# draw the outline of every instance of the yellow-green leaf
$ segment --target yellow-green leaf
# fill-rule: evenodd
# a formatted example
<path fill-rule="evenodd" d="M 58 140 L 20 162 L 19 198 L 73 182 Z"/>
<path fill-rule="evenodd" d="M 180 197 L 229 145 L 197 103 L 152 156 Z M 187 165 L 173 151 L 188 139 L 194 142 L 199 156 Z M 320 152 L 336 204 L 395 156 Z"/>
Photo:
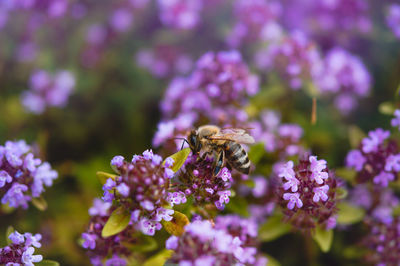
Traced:
<path fill-rule="evenodd" d="M 36 198 L 32 198 L 32 203 L 35 207 L 41 211 L 43 211 L 47 209 L 48 205 L 46 201 L 43 197 L 40 197 Z"/>
<path fill-rule="evenodd" d="M 174 251 L 170 250 L 164 249 L 155 255 L 151 257 L 146 261 L 144 262 L 143 266 L 163 266 L 168 259 L 172 256 L 173 252 Z"/>
<path fill-rule="evenodd" d="M 6 240 L 8 245 L 11 244 L 12 241 L 9 239 L 10 234 L 14 232 L 15 230 L 12 226 L 8 226 L 7 230 L 6 231 Z"/>
<path fill-rule="evenodd" d="M 261 159 L 264 154 L 265 154 L 265 150 L 264 143 L 260 142 L 250 147 L 248 154 L 250 160 L 253 164 L 257 164 Z"/>
<path fill-rule="evenodd" d="M 339 210 L 338 212 L 338 216 L 337 221 L 339 224 L 346 225 L 357 223 L 363 219 L 365 215 L 365 211 L 362 208 L 351 205 L 345 202 L 340 202 L 337 206 Z"/>
<path fill-rule="evenodd" d="M 174 211 L 174 214 L 172 215 L 173 219 L 171 221 L 167 221 L 163 220 L 162 222 L 163 226 L 167 232 L 173 235 L 179 236 L 183 234 L 185 226 L 190 223 L 189 220 L 186 215 L 177 211 Z"/>
<path fill-rule="evenodd" d="M 267 257 L 268 260 L 267 265 L 268 266 L 280 266 L 280 264 L 276 259 L 271 256 L 267 254 L 267 255 L 264 256 Z"/>
<path fill-rule="evenodd" d="M 315 241 L 323 252 L 327 252 L 329 251 L 332 244 L 333 238 L 333 230 L 325 230 L 317 226 L 317 227 L 314 234 L 312 236 Z"/>
<path fill-rule="evenodd" d="M 156 250 L 158 246 L 157 242 L 155 239 L 155 238 L 149 236 L 141 235 L 142 236 L 138 236 L 138 242 L 134 244 L 125 242 L 122 242 L 122 245 L 126 247 L 135 252 L 148 252 Z"/>
<path fill-rule="evenodd" d="M 107 179 L 112 178 L 110 179 L 116 180 L 114 179 L 118 176 L 117 175 L 104 172 L 100 171 L 99 170 L 96 174 L 97 177 L 101 183 L 101 184 L 105 184 L 107 180 Z"/>
<path fill-rule="evenodd" d="M 260 226 L 259 231 L 259 239 L 264 242 L 272 241 L 289 232 L 291 228 L 290 225 L 282 221 L 282 216 L 280 215 L 275 215 L 268 218 L 267 222 Z"/>
<path fill-rule="evenodd" d="M 106 238 L 107 237 L 117 234 L 124 230 L 128 225 L 130 221 L 130 213 L 122 206 L 113 211 L 113 212 L 106 223 L 102 231 L 102 237 Z"/>
<path fill-rule="evenodd" d="M 182 166 L 186 160 L 189 155 L 191 151 L 191 149 L 189 148 L 185 148 L 170 156 L 167 158 L 172 158 L 174 161 L 173 166 L 170 168 L 175 172 L 177 172 Z M 165 160 L 164 163 L 162 164 L 165 164 Z"/>
<path fill-rule="evenodd" d="M 59 266 L 60 264 L 58 262 L 50 260 L 43 260 L 37 263 L 35 263 L 35 265 L 40 266 Z"/>
<path fill-rule="evenodd" d="M 355 180 L 357 173 L 354 169 L 351 169 L 343 167 L 341 168 L 337 168 L 335 172 L 338 177 L 342 178 L 351 183 Z"/>
<path fill-rule="evenodd" d="M 362 139 L 366 137 L 366 134 L 358 127 L 354 125 L 352 126 L 350 126 L 348 131 L 350 146 L 353 148 L 357 148 L 359 145 Z"/>
<path fill-rule="evenodd" d="M 393 115 L 394 111 L 396 110 L 396 106 L 391 102 L 384 102 L 380 104 L 378 108 L 380 113 L 387 115 Z"/>
<path fill-rule="evenodd" d="M 336 198 L 339 199 L 343 199 L 347 197 L 348 193 L 349 192 L 345 189 L 341 187 L 338 187 L 336 190 L 336 196 L 337 194 Z"/>

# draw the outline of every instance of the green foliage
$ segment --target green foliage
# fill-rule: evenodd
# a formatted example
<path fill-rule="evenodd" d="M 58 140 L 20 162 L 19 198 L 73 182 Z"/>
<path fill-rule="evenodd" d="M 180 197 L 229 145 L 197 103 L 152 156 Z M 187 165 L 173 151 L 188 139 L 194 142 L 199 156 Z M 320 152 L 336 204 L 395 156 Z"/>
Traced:
<path fill-rule="evenodd" d="M 250 160 L 253 164 L 257 164 L 261 159 L 265 153 L 264 143 L 261 142 L 251 146 L 249 151 L 248 154 Z"/>
<path fill-rule="evenodd" d="M 57 262 L 52 260 L 42 260 L 41 262 L 35 263 L 35 265 L 40 266 L 57 266 L 61 265 Z"/>
<path fill-rule="evenodd" d="M 32 203 L 37 209 L 41 211 L 45 211 L 47 209 L 48 205 L 45 199 L 41 196 L 37 198 L 32 198 Z"/>
<path fill-rule="evenodd" d="M 338 216 L 337 220 L 338 224 L 347 225 L 353 224 L 362 221 L 365 215 L 365 211 L 362 208 L 351 205 L 349 203 L 345 202 L 341 202 L 337 206 L 339 210 L 338 212 Z"/>
<path fill-rule="evenodd" d="M 120 206 L 115 210 L 113 212 L 106 223 L 102 231 L 102 237 L 106 238 L 107 237 L 117 234 L 124 230 L 128 225 L 130 221 L 131 216 L 128 210 L 126 210 L 124 206 Z"/>
<path fill-rule="evenodd" d="M 9 235 L 15 231 L 15 230 L 12 226 L 8 226 L 7 230 L 6 231 L 5 240 L 6 238 L 7 245 L 11 244 L 12 241 L 9 239 Z"/>
<path fill-rule="evenodd" d="M 143 265 L 144 266 L 160 266 L 164 265 L 167 260 L 172 256 L 173 252 L 174 251 L 170 250 L 164 249 L 155 255 L 149 258 Z"/>
<path fill-rule="evenodd" d="M 110 179 L 116 180 L 114 179 L 118 176 L 117 175 L 104 172 L 100 171 L 99 170 L 96 174 L 97 177 L 103 186 L 106 183 L 107 179 L 112 178 Z"/>
<path fill-rule="evenodd" d="M 392 116 L 395 110 L 396 110 L 396 106 L 391 102 L 384 102 L 379 105 L 379 112 L 383 114 Z"/>
<path fill-rule="evenodd" d="M 333 238 L 333 230 L 325 230 L 318 226 L 312 236 L 315 241 L 323 252 L 328 252 L 330 249 L 332 244 Z"/>
<path fill-rule="evenodd" d="M 240 216 L 247 217 L 249 216 L 248 207 L 248 203 L 246 199 L 237 195 L 235 196 L 230 198 L 230 201 L 228 205 L 227 203 L 226 209 L 231 212 L 239 214 Z"/>
<path fill-rule="evenodd" d="M 174 235 L 179 236 L 183 234 L 185 226 L 190 223 L 189 220 L 186 215 L 177 211 L 174 211 L 174 214 L 172 215 L 173 219 L 171 221 L 167 221 L 163 220 L 162 223 L 162 224 L 166 231 L 172 235 Z"/>
<path fill-rule="evenodd" d="M 173 159 L 174 159 L 174 163 L 172 167 L 170 168 L 175 172 L 177 172 L 183 165 L 189 155 L 191 151 L 191 149 L 189 148 L 185 148 L 170 156 L 169 157 Z M 164 163 L 165 165 L 165 160 Z"/>
<path fill-rule="evenodd" d="M 268 218 L 266 223 L 262 224 L 259 229 L 259 239 L 264 242 L 272 241 L 286 234 L 291 231 L 291 226 L 283 221 L 282 218 L 282 214 L 278 213 Z"/>
<path fill-rule="evenodd" d="M 351 147 L 351 148 L 355 149 L 358 148 L 358 147 L 362 140 L 363 139 L 366 137 L 366 134 L 358 127 L 354 125 L 353 125 L 349 127 L 348 132 L 348 136 Z"/>
<path fill-rule="evenodd" d="M 354 183 L 357 173 L 355 170 L 343 167 L 339 168 L 337 168 L 335 172 L 337 176 L 349 182 L 350 183 Z"/>
<path fill-rule="evenodd" d="M 136 243 L 132 244 L 133 243 L 124 243 L 124 242 L 121 244 L 127 247 L 131 250 L 135 252 L 150 252 L 155 250 L 158 248 L 158 244 L 154 237 L 148 236 L 142 234 L 138 234 L 136 238 L 137 239 Z"/>

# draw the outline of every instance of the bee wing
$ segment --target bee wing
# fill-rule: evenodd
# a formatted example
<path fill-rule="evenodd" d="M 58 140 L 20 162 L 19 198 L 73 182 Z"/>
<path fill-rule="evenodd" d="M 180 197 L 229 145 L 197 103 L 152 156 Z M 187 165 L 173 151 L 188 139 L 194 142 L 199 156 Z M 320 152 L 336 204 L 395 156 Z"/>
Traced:
<path fill-rule="evenodd" d="M 255 142 L 254 138 L 248 134 L 246 132 L 244 129 L 224 129 L 219 133 L 209 137 L 209 139 L 218 140 L 229 140 L 245 144 L 251 144 Z"/>

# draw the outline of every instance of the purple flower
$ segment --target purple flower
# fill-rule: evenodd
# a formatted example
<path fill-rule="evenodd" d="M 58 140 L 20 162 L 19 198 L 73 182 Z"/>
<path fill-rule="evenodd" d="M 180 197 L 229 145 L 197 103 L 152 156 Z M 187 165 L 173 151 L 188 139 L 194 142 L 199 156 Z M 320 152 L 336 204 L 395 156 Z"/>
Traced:
<path fill-rule="evenodd" d="M 262 70 L 272 70 L 277 71 L 281 78 L 288 81 L 287 82 L 290 88 L 297 90 L 301 88 L 305 82 L 308 82 L 314 78 L 320 71 L 322 64 L 322 60 L 318 50 L 317 50 L 315 45 L 307 39 L 306 35 L 299 31 L 295 31 L 278 42 L 270 44 L 267 48 L 260 51 L 255 55 L 258 68 Z"/>
<path fill-rule="evenodd" d="M 397 155 L 389 155 L 386 160 L 385 168 L 385 171 L 389 172 L 391 171 L 400 172 L 400 154 L 395 154 Z"/>
<path fill-rule="evenodd" d="M 52 75 L 44 70 L 37 70 L 31 75 L 30 84 L 31 89 L 22 94 L 22 103 L 27 111 L 38 114 L 42 113 L 46 108 L 50 106 L 61 107 L 65 106 L 71 93 L 72 93 L 75 86 L 75 79 L 72 73 L 65 70 L 61 70 Z"/>
<path fill-rule="evenodd" d="M 357 171 L 361 171 L 366 161 L 366 159 L 359 150 L 352 150 L 347 154 L 346 159 L 346 166 L 348 167 L 352 167 Z"/>
<path fill-rule="evenodd" d="M 390 132 L 389 131 L 385 131 L 381 128 L 377 128 L 377 129 L 368 133 L 368 137 L 363 139 L 362 142 L 362 149 L 364 153 L 376 152 L 379 145 L 383 143 L 383 141 L 389 137 L 390 136 Z"/>
<path fill-rule="evenodd" d="M 97 236 L 94 234 L 83 233 L 82 236 L 82 237 L 84 241 L 82 245 L 84 248 L 89 249 L 95 249 L 96 245 L 96 242 Z"/>
<path fill-rule="evenodd" d="M 123 266 L 127 265 L 127 263 L 125 259 L 121 258 L 117 257 L 119 256 L 114 255 L 112 258 L 108 259 L 105 263 L 106 266 Z"/>
<path fill-rule="evenodd" d="M 303 230 L 312 230 L 317 225 L 325 228 L 329 228 L 329 218 L 335 216 L 337 211 L 336 206 L 337 199 L 336 190 L 338 183 L 332 171 L 328 176 L 327 162 L 324 160 L 317 160 L 317 156 L 311 156 L 303 155 L 299 161 L 298 165 L 293 165 L 294 162 L 288 163 L 293 172 L 290 173 L 289 177 L 292 182 L 285 182 L 279 178 L 280 184 L 276 189 L 279 196 L 278 202 L 283 210 L 288 221 L 296 228 Z M 295 185 L 295 192 L 292 185 L 293 180 L 296 180 Z M 288 188 L 292 188 L 292 192 L 287 192 Z"/>
<path fill-rule="evenodd" d="M 371 77 L 367 69 L 361 60 L 361 59 L 341 48 L 336 47 L 330 50 L 325 57 L 322 67 L 315 77 L 315 81 L 319 89 L 324 94 L 329 95 L 336 94 L 335 104 L 340 111 L 345 114 L 354 109 L 357 103 L 357 98 L 361 97 L 365 97 L 369 94 L 371 85 Z"/>
<path fill-rule="evenodd" d="M 391 29 L 394 35 L 399 39 L 400 39 L 400 4 L 396 3 L 389 5 L 387 14 L 386 18 L 386 22 L 387 24 Z"/>
<path fill-rule="evenodd" d="M 298 193 L 284 193 L 283 195 L 283 199 L 289 201 L 287 205 L 288 209 L 292 210 L 295 206 L 296 204 L 297 208 L 301 208 L 303 205 L 303 203 L 300 198 L 300 194 Z"/>
<path fill-rule="evenodd" d="M 160 222 L 161 220 L 170 221 L 174 218 L 170 215 L 172 215 L 174 214 L 174 210 L 170 209 L 160 208 L 158 208 L 155 220 L 156 221 Z"/>
<path fill-rule="evenodd" d="M 39 248 L 41 247 L 41 243 L 39 241 L 42 239 L 42 235 L 40 234 L 35 234 L 34 236 L 30 233 L 24 233 L 24 237 L 26 238 L 25 245 L 31 246 L 29 245 L 31 245 L 37 248 Z"/>
<path fill-rule="evenodd" d="M 140 229 L 144 234 L 149 235 L 154 235 L 156 230 L 160 230 L 162 227 L 162 226 L 159 222 L 153 221 L 151 221 L 145 218 L 143 218 L 139 223 Z"/>
<path fill-rule="evenodd" d="M 394 127 L 398 127 L 400 131 L 400 109 L 396 109 L 394 113 L 395 119 L 394 117 L 391 121 L 391 125 Z M 399 6 L 399 13 L 400 11 L 400 4 Z M 399 37 L 400 39 L 400 34 Z"/>
<path fill-rule="evenodd" d="M 319 187 L 315 187 L 313 190 L 314 194 L 313 199 L 314 202 L 319 202 L 320 198 L 322 201 L 326 201 L 328 200 L 328 196 L 327 193 L 329 189 L 329 186 L 327 185 L 326 185 Z"/>
<path fill-rule="evenodd" d="M 317 160 L 317 157 L 315 156 L 310 156 L 309 158 L 310 164 L 311 162 L 310 168 L 311 172 L 312 170 L 311 179 L 315 180 L 318 184 L 322 184 L 324 182 L 323 180 L 328 178 L 329 176 L 330 175 L 326 172 L 322 172 L 326 167 L 327 162 L 324 160 Z"/>
<path fill-rule="evenodd" d="M 167 198 L 171 205 L 172 206 L 174 206 L 174 204 L 179 204 L 184 203 L 186 202 L 186 198 L 185 193 L 179 191 L 179 192 L 168 193 L 168 197 Z"/>
<path fill-rule="evenodd" d="M 115 156 L 111 161 L 111 166 L 117 168 L 122 167 L 122 166 L 124 162 L 124 157 L 122 156 Z"/>
<path fill-rule="evenodd" d="M 42 255 L 33 255 L 33 254 L 35 251 L 33 247 L 28 247 L 24 253 L 23 252 L 21 260 L 24 264 L 25 265 L 30 266 L 34 266 L 33 262 L 38 262 L 42 261 L 43 258 Z"/>
<path fill-rule="evenodd" d="M 179 238 L 175 236 L 170 236 L 167 240 L 165 245 L 166 247 L 166 249 L 170 249 L 175 250 L 178 246 L 178 244 Z"/>
<path fill-rule="evenodd" d="M 129 10 L 122 8 L 113 11 L 113 13 L 112 13 L 109 21 L 110 25 L 115 31 L 120 32 L 125 32 L 129 30 L 133 22 L 133 17 L 132 13 Z"/>
<path fill-rule="evenodd" d="M 2 170 L 0 172 L 0 188 L 5 186 L 6 183 L 10 183 L 12 180 L 12 178 L 6 171 Z"/>
<path fill-rule="evenodd" d="M 298 185 L 301 183 L 295 177 L 295 173 L 293 169 L 293 165 L 294 165 L 292 161 L 289 161 L 282 167 L 279 173 L 278 172 L 279 177 L 284 177 L 287 181 L 283 186 L 284 189 L 286 190 L 290 189 L 293 191 L 291 192 L 296 192 L 298 189 Z"/>
<path fill-rule="evenodd" d="M 395 177 L 394 176 L 392 173 L 388 173 L 383 171 L 382 172 L 373 178 L 373 182 L 383 187 L 387 187 L 389 182 L 389 181 L 393 181 Z"/>
<path fill-rule="evenodd" d="M 102 201 L 101 199 L 95 198 L 93 201 L 93 205 L 89 210 L 89 215 L 94 216 L 98 215 L 99 216 L 106 216 L 110 207 L 111 207 L 111 203 Z"/>
<path fill-rule="evenodd" d="M 190 0 L 184 0 L 186 1 L 179 0 L 175 0 L 171 1 L 167 0 L 159 0 L 157 1 L 160 12 L 159 16 L 161 21 L 165 26 L 173 28 L 186 30 L 194 28 L 199 23 L 200 19 L 199 13 L 201 12 L 203 6 L 202 1 Z"/>
<path fill-rule="evenodd" d="M 229 172 L 228 168 L 224 167 L 220 172 L 218 175 L 218 177 L 222 179 L 223 181 L 227 182 L 228 180 L 232 180 L 232 177 L 230 171 Z"/>
<path fill-rule="evenodd" d="M 25 265 L 29 265 L 33 266 L 35 262 L 40 262 L 42 259 L 42 255 L 33 255 L 34 251 L 35 251 L 32 245 L 35 247 L 40 247 L 41 245 L 40 243 L 41 235 L 37 233 L 34 237 L 31 233 L 24 233 L 23 235 L 15 231 L 9 235 L 9 239 L 13 242 L 10 245 L 0 249 L 0 265 L 21 265 L 22 262 L 24 266 Z"/>
<path fill-rule="evenodd" d="M 9 235 L 9 239 L 11 240 L 13 244 L 20 244 L 25 242 L 25 240 L 24 235 L 20 234 L 20 233 L 16 231 L 14 232 Z"/>
<path fill-rule="evenodd" d="M 28 202 L 31 198 L 30 196 L 24 195 L 24 192 L 28 191 L 28 187 L 24 184 L 14 183 L 10 189 L 5 193 L 1 201 L 2 205 L 8 203 L 10 207 L 14 207 L 16 208 L 20 206 L 25 209 L 28 208 Z"/>
<path fill-rule="evenodd" d="M 130 193 L 130 191 L 129 186 L 128 186 L 124 183 L 120 183 L 116 188 L 119 193 L 124 197 L 128 197 Z"/>

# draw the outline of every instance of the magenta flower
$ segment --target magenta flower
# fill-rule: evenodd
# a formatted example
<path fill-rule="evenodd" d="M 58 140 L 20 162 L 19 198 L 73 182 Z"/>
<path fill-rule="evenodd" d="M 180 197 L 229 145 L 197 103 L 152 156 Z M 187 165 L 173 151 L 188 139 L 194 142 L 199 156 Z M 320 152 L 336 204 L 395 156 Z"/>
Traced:
<path fill-rule="evenodd" d="M 390 132 L 389 131 L 385 131 L 381 128 L 377 128 L 377 129 L 368 133 L 368 137 L 363 139 L 362 142 L 362 149 L 364 153 L 376 152 L 379 145 L 381 145 L 385 139 L 386 139 L 390 136 Z"/>
<path fill-rule="evenodd" d="M 33 262 L 34 263 L 42 261 L 43 257 L 42 255 L 34 255 L 35 250 L 34 247 L 40 248 L 41 246 L 40 242 L 41 238 L 41 234 L 37 234 L 34 236 L 30 233 L 21 234 L 16 231 L 9 235 L 9 239 L 11 240 L 11 244 L 3 248 L 0 248 L 0 265 L 22 265 L 34 266 Z"/>
<path fill-rule="evenodd" d="M 288 209 L 292 210 L 296 205 L 298 207 L 296 208 L 301 208 L 303 205 L 303 203 L 300 198 L 300 194 L 298 193 L 284 193 L 283 195 L 283 199 L 289 201 L 287 205 Z"/>
<path fill-rule="evenodd" d="M 400 109 L 396 109 L 394 113 L 395 119 L 394 117 L 391 121 L 391 125 L 394 127 L 398 127 L 400 131 Z M 400 10 L 400 5 L 399 7 L 399 12 Z"/>
<path fill-rule="evenodd" d="M 361 151 L 357 150 L 352 150 L 347 154 L 346 159 L 346 166 L 354 168 L 357 171 L 361 171 L 366 161 L 366 158 L 362 155 Z"/>
<path fill-rule="evenodd" d="M 328 185 L 324 185 L 324 186 L 314 188 L 313 191 L 315 193 L 313 199 L 314 202 L 319 202 L 320 198 L 322 201 L 326 201 L 328 200 L 328 196 L 327 193 L 329 189 L 329 187 Z"/>
<path fill-rule="evenodd" d="M 290 161 L 280 169 L 290 167 L 289 181 L 285 183 L 281 178 L 280 186 L 276 188 L 279 197 L 278 202 L 282 209 L 288 221 L 297 228 L 301 230 L 313 229 L 317 224 L 326 228 L 332 228 L 333 222 L 336 218 L 336 205 L 337 199 L 336 194 L 337 182 L 332 172 L 329 172 L 326 160 L 317 160 L 317 156 L 309 156 L 300 160 L 297 166 Z M 293 187 L 292 183 L 294 179 L 296 181 Z M 286 192 L 290 187 L 292 192 Z"/>

